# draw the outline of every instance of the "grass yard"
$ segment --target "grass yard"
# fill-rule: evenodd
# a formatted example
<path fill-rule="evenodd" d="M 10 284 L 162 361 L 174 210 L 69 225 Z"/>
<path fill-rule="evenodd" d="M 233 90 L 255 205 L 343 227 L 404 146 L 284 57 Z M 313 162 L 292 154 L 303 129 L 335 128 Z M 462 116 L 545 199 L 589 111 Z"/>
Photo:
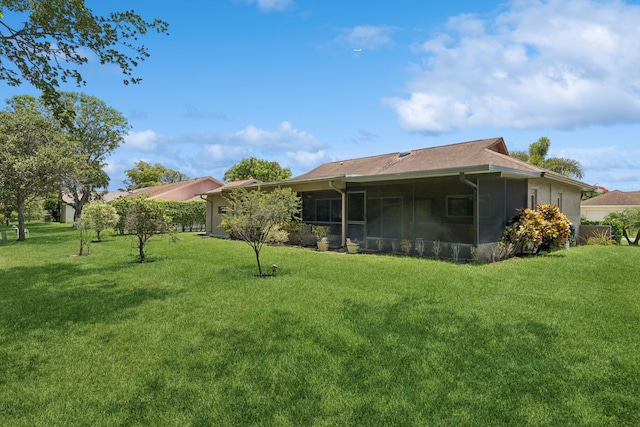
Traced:
<path fill-rule="evenodd" d="M 516 259 L 493 265 L 460 265 L 415 258 L 324 253 L 289 247 L 265 247 L 263 265 L 280 264 L 277 277 L 257 280 L 253 251 L 245 244 L 182 233 L 175 244 L 164 238 L 148 243 L 149 264 L 134 264 L 136 249 L 130 238 L 104 233 L 103 242 L 90 245 L 91 256 L 72 257 L 78 250 L 78 234 L 67 225 L 30 222 L 27 242 L 0 243 L 0 426 L 263 426 L 558 425 L 640 426 L 640 247 L 582 246 L 534 258 Z"/>

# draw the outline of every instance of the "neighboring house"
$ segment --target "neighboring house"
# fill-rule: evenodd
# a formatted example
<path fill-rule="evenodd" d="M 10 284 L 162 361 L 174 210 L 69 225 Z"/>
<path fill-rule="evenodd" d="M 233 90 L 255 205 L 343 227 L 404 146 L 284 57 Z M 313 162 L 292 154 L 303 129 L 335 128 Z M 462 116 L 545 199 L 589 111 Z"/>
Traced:
<path fill-rule="evenodd" d="M 66 203 L 73 203 L 73 199 L 72 194 L 62 194 L 62 202 L 64 202 L 60 204 L 60 223 L 72 223 L 74 220 L 75 208 Z M 108 203 L 119 198 L 127 195 L 127 192 L 119 191 L 114 192 L 98 193 L 92 200 L 100 200 Z"/>
<path fill-rule="evenodd" d="M 206 208 L 206 233 L 215 237 L 228 237 L 228 234 L 220 226 L 226 203 L 223 195 L 223 191 L 229 191 L 235 188 L 261 183 L 254 178 L 249 180 L 233 181 L 225 184 L 219 187 L 202 194 L 202 196 L 206 196 L 207 203 Z"/>
<path fill-rule="evenodd" d="M 200 200 L 199 195 L 219 187 L 223 186 L 223 183 L 216 179 L 211 177 L 203 177 L 167 184 L 143 188 L 131 191 L 126 197 L 129 198 L 142 197 L 146 197 L 150 199 L 175 200 L 179 200 L 183 201 L 190 200 Z"/>
<path fill-rule="evenodd" d="M 534 208 L 539 204 L 556 204 L 577 228 L 580 223 L 580 202 L 582 192 L 594 190 L 592 186 L 511 157 L 502 138 L 493 138 L 436 147 L 328 163 L 321 165 L 309 172 L 285 181 L 259 184 L 260 188 L 290 187 L 302 197 L 302 220 L 306 223 L 330 226 L 333 246 L 344 246 L 347 238 L 360 242 L 364 248 L 375 249 L 381 242 L 387 249 L 393 241 L 423 239 L 429 249 L 434 241 L 462 244 L 464 256 L 469 256 L 470 246 L 494 243 L 500 240 L 506 223 L 522 208 Z M 215 230 L 220 222 L 215 217 L 206 231 Z M 212 197 L 208 196 L 209 203 L 213 203 L 219 195 Z"/>
<path fill-rule="evenodd" d="M 204 177 L 150 187 L 146 187 L 128 192 L 108 192 L 102 195 L 100 199 L 108 203 L 118 198 L 125 197 L 129 198 L 142 197 L 146 197 L 150 199 L 175 200 L 185 201 L 186 200 L 201 200 L 200 194 L 222 186 L 224 184 L 217 179 L 210 177 Z M 61 203 L 61 222 L 73 222 L 75 209 L 71 206 Z M 70 194 L 62 195 L 62 199 L 70 202 L 73 200 Z"/>
<path fill-rule="evenodd" d="M 581 216 L 586 219 L 592 221 L 602 221 L 609 213 L 616 212 L 621 212 L 629 208 L 640 208 L 640 191 L 634 192 L 624 192 L 618 190 L 614 190 L 581 202 Z"/>

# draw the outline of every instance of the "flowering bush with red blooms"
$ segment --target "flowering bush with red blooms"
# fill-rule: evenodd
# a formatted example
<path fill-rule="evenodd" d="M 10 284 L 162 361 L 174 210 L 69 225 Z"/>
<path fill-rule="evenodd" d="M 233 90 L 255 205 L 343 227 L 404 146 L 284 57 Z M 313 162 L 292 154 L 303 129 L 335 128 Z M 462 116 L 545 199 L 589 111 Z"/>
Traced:
<path fill-rule="evenodd" d="M 511 220 L 505 228 L 502 241 L 509 242 L 530 252 L 537 253 L 541 250 L 549 250 L 554 247 L 558 247 L 565 243 L 570 234 L 570 222 L 566 216 L 554 205 L 539 205 L 535 211 L 527 208 L 520 210 Z"/>

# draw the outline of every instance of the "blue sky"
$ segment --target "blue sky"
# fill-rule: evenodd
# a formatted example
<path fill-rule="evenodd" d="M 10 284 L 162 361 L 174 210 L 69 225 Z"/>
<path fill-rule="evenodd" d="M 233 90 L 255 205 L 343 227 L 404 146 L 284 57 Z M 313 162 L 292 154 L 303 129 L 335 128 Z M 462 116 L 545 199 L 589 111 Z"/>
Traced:
<path fill-rule="evenodd" d="M 221 179 L 228 167 L 248 156 L 274 160 L 300 175 L 323 162 L 502 136 L 510 150 L 524 150 L 542 135 L 551 139 L 551 155 L 579 160 L 585 171 L 584 182 L 627 191 L 640 190 L 640 1 L 547 0 L 421 2 L 404 0 L 389 2 L 311 0 L 229 0 L 172 2 L 152 1 L 86 1 L 97 11 L 134 9 L 148 19 L 157 17 L 170 23 L 169 35 L 149 35 L 143 39 L 152 56 L 136 69 L 143 83 L 125 87 L 117 69 L 90 62 L 82 71 L 88 84 L 83 88 L 65 87 L 94 95 L 125 114 L 132 128 L 124 143 L 109 159 L 110 189 L 123 186 L 124 172 L 139 160 L 161 164 L 193 177 L 212 176 Z M 6 98 L 18 93 L 33 93 L 31 87 L 2 88 Z"/>

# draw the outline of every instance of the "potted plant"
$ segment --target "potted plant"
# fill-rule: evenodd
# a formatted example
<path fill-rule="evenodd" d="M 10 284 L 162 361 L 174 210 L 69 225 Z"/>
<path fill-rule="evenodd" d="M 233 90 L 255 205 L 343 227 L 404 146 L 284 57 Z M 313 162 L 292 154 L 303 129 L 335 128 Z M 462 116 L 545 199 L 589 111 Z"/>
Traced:
<path fill-rule="evenodd" d="M 348 253 L 357 253 L 359 249 L 359 245 L 360 246 L 355 240 L 355 238 L 353 242 L 351 239 L 347 238 L 347 241 L 346 241 Z"/>
<path fill-rule="evenodd" d="M 317 243 L 317 247 L 319 251 L 327 251 L 329 247 L 329 240 L 330 230 L 328 226 L 316 225 L 312 225 L 312 234 L 316 237 Z"/>

